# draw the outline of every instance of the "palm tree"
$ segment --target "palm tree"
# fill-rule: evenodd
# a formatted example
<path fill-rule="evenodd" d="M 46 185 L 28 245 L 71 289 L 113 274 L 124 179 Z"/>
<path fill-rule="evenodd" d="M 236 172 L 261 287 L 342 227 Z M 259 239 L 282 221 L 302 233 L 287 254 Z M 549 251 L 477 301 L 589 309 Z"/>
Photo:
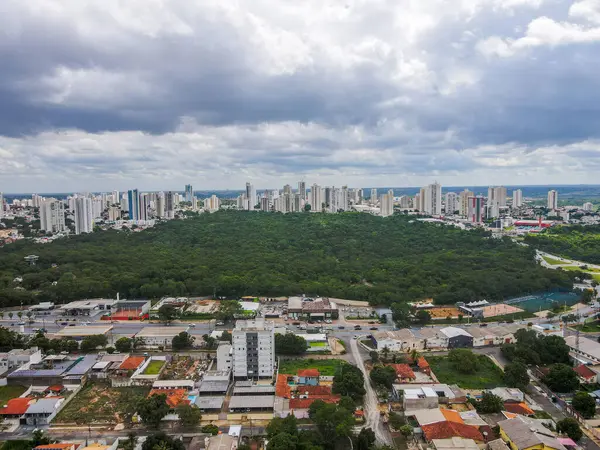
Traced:
<path fill-rule="evenodd" d="M 142 347 L 145 345 L 145 341 L 144 338 L 140 337 L 134 337 L 132 340 L 132 346 L 133 350 L 137 349 L 138 347 Z"/>
<path fill-rule="evenodd" d="M 23 314 L 20 310 L 17 314 L 17 315 L 19 318 L 20 319 L 22 318 Z"/>
<path fill-rule="evenodd" d="M 14 315 L 14 314 L 13 312 L 9 312 L 8 315 L 11 320 L 12 320 L 12 319 Z"/>
<path fill-rule="evenodd" d="M 386 363 L 387 361 L 389 356 L 390 350 L 387 346 L 384 346 L 381 353 L 382 353 L 382 358 Z"/>
<path fill-rule="evenodd" d="M 31 311 L 27 311 L 26 315 L 29 320 L 31 320 L 31 318 L 33 314 Z"/>
<path fill-rule="evenodd" d="M 415 348 L 410 352 L 410 356 L 413 362 L 413 364 L 416 364 L 418 359 L 420 356 L 420 355 L 419 351 Z"/>

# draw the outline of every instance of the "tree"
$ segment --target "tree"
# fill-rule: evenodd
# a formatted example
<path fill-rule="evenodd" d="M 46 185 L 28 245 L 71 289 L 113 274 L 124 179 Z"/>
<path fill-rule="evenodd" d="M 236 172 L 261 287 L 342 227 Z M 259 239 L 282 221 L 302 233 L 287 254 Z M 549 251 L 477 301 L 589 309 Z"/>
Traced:
<path fill-rule="evenodd" d="M 238 301 L 234 300 L 225 300 L 220 302 L 219 309 L 215 316 L 218 320 L 230 320 L 234 319 L 236 315 L 239 315 L 243 313 L 243 309 L 241 305 Z"/>
<path fill-rule="evenodd" d="M 151 428 L 158 428 L 161 421 L 170 411 L 170 407 L 166 401 L 166 395 L 161 394 L 159 395 L 154 395 L 139 401 L 137 405 L 137 412 L 144 423 Z"/>
<path fill-rule="evenodd" d="M 347 437 L 352 435 L 352 429 L 354 425 L 354 418 L 352 412 L 333 404 L 326 403 L 321 400 L 317 400 L 309 406 L 309 416 L 316 426 L 320 434 L 330 442 L 334 442 L 334 440 L 347 439 Z"/>
<path fill-rule="evenodd" d="M 530 379 L 527 370 L 527 366 L 521 362 L 522 361 L 518 359 L 508 364 L 504 368 L 504 379 L 508 387 L 513 387 L 521 389 L 525 389 L 529 385 Z"/>
<path fill-rule="evenodd" d="M 592 302 L 596 298 L 595 293 L 595 291 L 591 289 L 584 289 L 582 293 L 582 302 L 588 304 Z"/>
<path fill-rule="evenodd" d="M 177 406 L 177 412 L 179 419 L 181 425 L 185 427 L 190 427 L 198 425 L 201 419 L 201 413 L 199 409 L 186 403 L 183 403 Z"/>
<path fill-rule="evenodd" d="M 269 441 L 267 446 L 267 450 L 297 450 L 297 438 L 286 433 L 281 433 L 276 435 Z"/>
<path fill-rule="evenodd" d="M 158 432 L 158 433 L 148 436 L 142 445 L 142 450 L 185 450 L 185 446 L 180 439 L 175 439 L 163 432 Z"/>
<path fill-rule="evenodd" d="M 361 371 L 357 367 L 347 364 L 343 364 L 338 373 L 334 376 L 332 388 L 332 392 L 338 394 L 351 397 L 354 401 L 361 401 L 366 392 L 364 386 L 364 377 Z"/>
<path fill-rule="evenodd" d="M 212 435 L 216 435 L 219 433 L 219 429 L 218 426 L 211 424 L 206 425 L 202 426 L 201 431 L 203 433 L 211 434 Z"/>
<path fill-rule="evenodd" d="M 572 418 L 566 418 L 557 422 L 557 432 L 562 434 L 566 434 L 570 438 L 575 441 L 579 441 L 583 437 L 583 433 L 576 419 Z"/>
<path fill-rule="evenodd" d="M 415 318 L 416 322 L 420 324 L 420 325 L 424 325 L 428 324 L 431 320 L 432 319 L 431 315 L 428 311 L 421 309 L 416 313 Z"/>
<path fill-rule="evenodd" d="M 159 320 L 164 324 L 168 325 L 174 320 L 178 317 L 178 311 L 173 305 L 169 304 L 164 304 L 159 308 L 158 313 Z"/>
<path fill-rule="evenodd" d="M 398 431 L 400 431 L 401 426 L 405 425 L 407 423 L 406 422 L 403 416 L 393 411 L 389 413 L 388 422 L 390 426 L 394 429 Z"/>
<path fill-rule="evenodd" d="M 118 339 L 115 343 L 115 349 L 121 353 L 126 353 L 132 350 L 132 339 L 125 337 L 123 337 Z"/>
<path fill-rule="evenodd" d="M 99 347 L 105 347 L 109 341 L 105 335 L 92 335 L 88 336 L 81 341 L 80 349 L 84 352 L 90 352 L 95 351 Z"/>
<path fill-rule="evenodd" d="M 376 366 L 371 370 L 370 377 L 375 385 L 383 386 L 391 389 L 392 385 L 397 377 L 396 372 L 394 368 L 390 366 Z"/>
<path fill-rule="evenodd" d="M 370 351 L 369 354 L 371 361 L 373 364 L 377 364 L 379 361 L 379 355 L 377 351 L 373 350 L 374 351 Z"/>
<path fill-rule="evenodd" d="M 284 418 L 276 417 L 271 420 L 267 426 L 265 430 L 269 438 L 281 433 L 287 433 L 288 435 L 295 436 L 298 434 L 297 423 L 297 418 L 293 415 L 289 415 Z"/>
<path fill-rule="evenodd" d="M 12 320 L 14 316 L 14 314 L 12 311 L 8 313 L 9 318 Z"/>
<path fill-rule="evenodd" d="M 343 408 L 353 413 L 356 409 L 356 405 L 354 401 L 351 397 L 345 396 L 341 397 L 337 405 L 341 408 Z"/>
<path fill-rule="evenodd" d="M 229 342 L 231 345 L 232 341 L 232 336 L 230 332 L 226 330 L 225 329 L 219 338 L 219 341 L 222 341 Z"/>
<path fill-rule="evenodd" d="M 448 359 L 456 371 L 466 374 L 475 373 L 477 369 L 477 356 L 472 351 L 465 349 L 452 349 L 448 355 Z"/>
<path fill-rule="evenodd" d="M 571 367 L 565 364 L 559 364 L 561 363 L 552 365 L 548 374 L 542 380 L 549 388 L 556 392 L 566 393 L 575 391 L 579 386 L 579 382 L 576 374 Z"/>
<path fill-rule="evenodd" d="M 375 442 L 376 438 L 374 431 L 370 428 L 362 428 L 356 439 L 356 447 L 355 445 L 356 450 L 370 450 L 372 446 Z"/>
<path fill-rule="evenodd" d="M 122 445 L 122 450 L 135 450 L 135 449 L 137 442 L 137 437 L 135 433 L 129 431 L 127 440 L 124 441 Z"/>
<path fill-rule="evenodd" d="M 484 392 L 480 400 L 476 402 L 476 408 L 478 412 L 487 414 L 492 413 L 497 413 L 501 412 L 504 408 L 504 406 L 502 398 L 493 394 L 489 392 Z"/>
<path fill-rule="evenodd" d="M 29 442 L 31 449 L 40 445 L 47 445 L 52 443 L 53 441 L 45 434 L 43 430 L 36 429 L 32 434 L 31 438 Z"/>
<path fill-rule="evenodd" d="M 382 349 L 381 354 L 382 352 L 382 357 L 381 359 L 385 362 L 387 362 L 389 357 L 390 351 L 389 347 L 387 345 Z"/>
<path fill-rule="evenodd" d="M 413 433 L 413 428 L 411 425 L 405 424 L 400 427 L 400 432 L 406 437 L 410 437 Z"/>
<path fill-rule="evenodd" d="M 392 317 L 398 327 L 402 328 L 410 326 L 411 322 L 411 311 L 410 306 L 406 303 L 393 303 L 390 308 L 392 312 Z"/>
<path fill-rule="evenodd" d="M 279 355 L 299 355 L 305 353 L 308 346 L 306 340 L 302 337 L 291 333 L 283 334 L 276 333 L 275 338 L 275 353 Z"/>
<path fill-rule="evenodd" d="M 207 348 L 209 349 L 213 349 L 217 347 L 218 344 L 217 343 L 216 339 L 207 334 L 205 334 L 202 336 Z"/>
<path fill-rule="evenodd" d="M 594 417 L 596 410 L 596 404 L 595 399 L 586 392 L 578 391 L 574 396 L 572 400 L 572 405 L 574 409 L 578 412 L 586 419 L 590 419 Z"/>
<path fill-rule="evenodd" d="M 172 338 L 172 350 L 177 351 L 192 348 L 195 338 L 186 332 L 182 332 Z"/>

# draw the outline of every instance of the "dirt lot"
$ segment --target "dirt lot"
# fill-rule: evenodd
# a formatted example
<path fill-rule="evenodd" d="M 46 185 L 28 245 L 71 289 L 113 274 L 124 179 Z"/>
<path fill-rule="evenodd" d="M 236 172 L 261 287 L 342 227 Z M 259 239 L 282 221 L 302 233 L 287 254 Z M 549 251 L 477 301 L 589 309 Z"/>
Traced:
<path fill-rule="evenodd" d="M 432 319 L 444 319 L 450 316 L 455 319 L 460 313 L 459 308 L 451 307 L 445 307 L 443 308 L 434 308 L 426 310 L 431 314 Z"/>
<path fill-rule="evenodd" d="M 161 380 L 178 379 L 190 379 L 199 380 L 198 367 L 200 364 L 199 360 L 194 361 L 191 357 L 183 356 L 174 356 L 165 369 L 161 373 L 160 378 Z"/>
<path fill-rule="evenodd" d="M 211 313 L 216 312 L 217 306 L 217 302 L 213 300 L 199 300 L 188 306 L 186 312 L 195 313 Z"/>
<path fill-rule="evenodd" d="M 135 406 L 140 399 L 147 397 L 150 388 L 139 387 L 112 388 L 108 384 L 98 383 L 88 383 L 54 419 L 53 423 L 99 424 L 106 423 L 113 424 L 122 423 L 129 424 L 135 411 Z"/>

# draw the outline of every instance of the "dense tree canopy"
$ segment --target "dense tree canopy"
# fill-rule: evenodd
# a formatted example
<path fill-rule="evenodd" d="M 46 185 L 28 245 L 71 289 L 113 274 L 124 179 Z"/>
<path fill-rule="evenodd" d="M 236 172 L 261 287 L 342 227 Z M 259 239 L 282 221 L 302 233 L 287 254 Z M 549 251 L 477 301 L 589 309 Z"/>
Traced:
<path fill-rule="evenodd" d="M 477 364 L 478 358 L 476 354 L 469 350 L 465 349 L 452 349 L 448 355 L 448 359 L 451 363 L 454 368 L 459 372 L 467 374 L 474 373 L 477 369 Z"/>
<path fill-rule="evenodd" d="M 595 398 L 590 395 L 586 392 L 580 391 L 575 394 L 572 400 L 572 405 L 575 410 L 581 414 L 584 418 L 589 419 L 593 418 L 595 416 L 596 408 L 596 403 Z"/>
<path fill-rule="evenodd" d="M 526 236 L 525 241 L 534 247 L 546 252 L 578 260 L 595 264 L 600 264 L 600 225 L 593 225 L 589 226 L 565 226 L 553 227 L 540 234 Z"/>
<path fill-rule="evenodd" d="M 396 379 L 397 376 L 394 368 L 390 366 L 384 366 L 378 365 L 373 368 L 370 373 L 370 377 L 374 384 L 379 386 L 383 386 L 387 388 L 392 388 L 392 385 Z"/>
<path fill-rule="evenodd" d="M 556 392 L 563 393 L 573 392 L 575 390 L 579 387 L 579 382 L 576 374 L 573 370 L 571 366 L 564 364 L 555 364 L 552 365 L 548 374 L 543 378 L 543 382 L 551 389 Z"/>
<path fill-rule="evenodd" d="M 277 333 L 275 336 L 275 351 L 276 355 L 299 355 L 304 354 L 307 348 L 307 344 L 306 340 L 302 337 L 291 333 L 281 334 Z"/>
<path fill-rule="evenodd" d="M 483 299 L 495 300 L 553 288 L 571 288 L 573 274 L 563 271 L 548 270 L 534 263 L 534 249 L 518 245 L 507 239 L 493 239 L 483 230 L 466 231 L 453 227 L 417 221 L 401 215 L 385 218 L 359 213 L 327 214 L 281 214 L 222 211 L 217 213 L 162 223 L 151 229 L 135 233 L 113 230 L 62 239 L 43 245 L 23 240 L 0 249 L 0 306 L 26 304 L 36 301 L 64 302 L 83 298 L 123 296 L 129 298 L 193 295 L 241 296 L 246 295 L 292 295 L 300 293 L 371 301 L 375 305 L 433 297 L 438 304 Z M 37 266 L 30 266 L 22 259 L 29 254 L 39 255 Z M 21 283 L 14 282 L 16 276 L 24 277 Z"/>
<path fill-rule="evenodd" d="M 158 433 L 148 436 L 142 445 L 142 450 L 185 450 L 185 446 L 181 440 L 182 439 L 176 439 L 170 436 L 163 432 L 158 432 Z"/>
<path fill-rule="evenodd" d="M 557 431 L 562 434 L 566 434 L 567 436 L 575 441 L 577 441 L 583 437 L 583 433 L 576 419 L 570 418 L 566 418 L 557 422 Z"/>
<path fill-rule="evenodd" d="M 530 382 L 530 378 L 527 371 L 527 366 L 519 359 L 517 359 L 512 362 L 508 364 L 504 367 L 504 379 L 508 387 L 518 388 L 523 390 L 527 388 Z"/>
<path fill-rule="evenodd" d="M 158 428 L 162 419 L 169 413 L 171 408 L 167 403 L 165 394 L 161 394 L 159 395 L 154 395 L 139 401 L 137 405 L 137 411 L 144 424 L 151 428 Z"/>
<path fill-rule="evenodd" d="M 340 371 L 334 376 L 332 390 L 334 393 L 349 397 L 356 401 L 361 401 L 366 392 L 364 386 L 364 376 L 360 369 L 350 364 L 345 364 L 341 366 Z"/>
<path fill-rule="evenodd" d="M 540 365 L 546 365 L 558 363 L 570 364 L 569 352 L 569 348 L 562 337 L 558 336 L 548 336 L 538 335 L 534 330 L 520 329 L 515 334 L 516 344 L 504 344 L 502 347 L 502 353 L 508 360 L 512 361 L 518 359 L 527 364 Z"/>
<path fill-rule="evenodd" d="M 478 412 L 488 414 L 501 412 L 504 408 L 504 406 L 502 398 L 493 394 L 489 392 L 484 392 L 481 397 L 480 400 L 476 401 L 475 405 Z"/>
<path fill-rule="evenodd" d="M 172 338 L 172 349 L 176 351 L 188 349 L 192 348 L 195 340 L 194 336 L 193 336 L 186 332 L 182 332 Z"/>

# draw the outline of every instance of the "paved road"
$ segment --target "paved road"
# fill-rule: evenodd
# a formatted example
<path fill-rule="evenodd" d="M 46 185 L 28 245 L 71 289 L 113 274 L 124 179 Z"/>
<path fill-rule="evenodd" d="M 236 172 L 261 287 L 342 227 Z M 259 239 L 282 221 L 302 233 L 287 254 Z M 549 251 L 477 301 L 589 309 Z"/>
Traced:
<path fill-rule="evenodd" d="M 393 442 L 389 433 L 384 426 L 379 412 L 377 395 L 370 382 L 368 373 L 364 365 L 364 360 L 361 356 L 356 339 L 351 339 L 350 344 L 351 352 L 359 368 L 362 372 L 365 380 L 365 387 L 366 393 L 364 401 L 365 415 L 365 422 L 364 427 L 370 427 L 375 433 L 376 439 L 379 444 L 389 445 L 393 446 Z"/>

